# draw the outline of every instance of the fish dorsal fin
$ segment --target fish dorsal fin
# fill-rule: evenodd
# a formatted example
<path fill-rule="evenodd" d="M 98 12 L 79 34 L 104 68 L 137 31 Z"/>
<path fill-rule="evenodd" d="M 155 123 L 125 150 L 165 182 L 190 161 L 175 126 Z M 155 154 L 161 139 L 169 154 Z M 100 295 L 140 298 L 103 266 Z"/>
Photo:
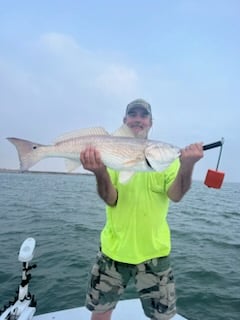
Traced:
<path fill-rule="evenodd" d="M 81 129 L 66 133 L 58 137 L 54 142 L 57 143 L 71 139 L 80 138 L 78 137 L 87 136 L 99 135 L 97 136 L 104 135 L 109 135 L 109 134 L 104 128 L 100 127 L 92 127 L 94 128 L 89 128 Z"/>
<path fill-rule="evenodd" d="M 132 177 L 135 173 L 136 172 L 130 171 L 120 171 L 119 176 L 119 182 L 123 184 L 126 184 Z"/>
<path fill-rule="evenodd" d="M 127 125 L 123 124 L 121 127 L 112 133 L 112 136 L 129 137 L 134 137 L 134 134 L 133 133 Z"/>

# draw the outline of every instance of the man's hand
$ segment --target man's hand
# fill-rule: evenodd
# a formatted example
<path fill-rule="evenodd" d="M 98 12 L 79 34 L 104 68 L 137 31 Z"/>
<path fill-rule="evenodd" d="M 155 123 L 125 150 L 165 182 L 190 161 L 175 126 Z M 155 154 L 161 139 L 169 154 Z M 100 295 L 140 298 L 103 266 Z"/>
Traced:
<path fill-rule="evenodd" d="M 176 178 L 171 186 L 168 191 L 168 195 L 171 200 L 175 202 L 177 202 L 181 200 L 184 195 L 190 188 L 192 180 L 192 175 L 194 166 L 196 162 L 200 160 L 203 156 L 203 150 L 202 143 L 196 143 L 188 146 L 183 149 L 181 149 L 180 162 L 180 167 L 177 175 Z"/>
<path fill-rule="evenodd" d="M 200 160 L 203 156 L 203 144 L 201 143 L 194 143 L 182 149 L 181 150 L 180 160 L 182 169 L 189 168 L 193 167 L 196 162 Z"/>
<path fill-rule="evenodd" d="M 106 170 L 106 168 L 101 159 L 100 153 L 92 146 L 90 146 L 80 153 L 80 160 L 82 164 L 84 169 L 88 170 L 96 174 L 101 172 L 104 170 Z"/>
<path fill-rule="evenodd" d="M 84 168 L 85 169 L 90 171 L 94 173 L 96 178 L 97 184 L 97 188 L 99 196 L 104 200 L 106 204 L 112 206 L 116 205 L 118 195 L 116 190 L 112 183 L 106 167 L 102 161 L 101 158 L 100 153 L 92 146 L 90 146 L 80 153 L 80 160 Z"/>

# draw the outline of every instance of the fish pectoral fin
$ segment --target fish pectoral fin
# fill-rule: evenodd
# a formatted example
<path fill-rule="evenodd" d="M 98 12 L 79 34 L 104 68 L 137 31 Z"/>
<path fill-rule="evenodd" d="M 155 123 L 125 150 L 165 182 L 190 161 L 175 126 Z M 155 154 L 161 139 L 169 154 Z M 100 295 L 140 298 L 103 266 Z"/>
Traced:
<path fill-rule="evenodd" d="M 127 183 L 132 177 L 135 173 L 134 171 L 120 171 L 119 176 L 119 182 L 123 184 Z"/>
<path fill-rule="evenodd" d="M 144 159 L 142 155 L 139 155 L 134 158 L 131 158 L 123 162 L 124 167 L 128 168 L 133 167 L 138 163 L 141 162 L 143 162 Z"/>
<path fill-rule="evenodd" d="M 76 169 L 81 166 L 81 165 L 80 161 L 69 159 L 65 159 L 65 166 L 67 171 L 70 172 L 74 171 Z"/>
<path fill-rule="evenodd" d="M 127 168 L 133 167 L 133 166 L 138 162 L 134 159 L 126 161 L 123 162 L 123 166 Z"/>

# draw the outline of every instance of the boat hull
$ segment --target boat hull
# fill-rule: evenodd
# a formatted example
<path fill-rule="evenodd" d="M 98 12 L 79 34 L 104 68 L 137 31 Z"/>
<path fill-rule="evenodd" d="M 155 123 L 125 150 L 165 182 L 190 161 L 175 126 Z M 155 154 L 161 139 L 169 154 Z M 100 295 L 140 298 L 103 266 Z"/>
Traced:
<path fill-rule="evenodd" d="M 112 318 L 114 320 L 118 320 L 133 319 L 135 318 L 139 320 L 144 320 L 148 319 L 144 314 L 142 309 L 141 304 L 139 299 L 131 299 L 129 300 L 123 300 L 118 303 L 116 308 L 113 313 Z M 58 311 L 40 315 L 34 316 L 33 320 L 64 320 L 68 319 L 75 320 L 90 320 L 91 312 L 84 307 L 75 308 Z M 171 320 L 188 320 L 182 316 L 177 314 Z"/>

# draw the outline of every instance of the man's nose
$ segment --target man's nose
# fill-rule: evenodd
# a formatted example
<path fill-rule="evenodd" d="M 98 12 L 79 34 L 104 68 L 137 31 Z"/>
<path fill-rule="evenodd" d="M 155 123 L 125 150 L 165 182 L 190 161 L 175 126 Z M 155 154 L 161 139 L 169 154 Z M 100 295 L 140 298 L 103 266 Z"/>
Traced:
<path fill-rule="evenodd" d="M 135 121 L 137 122 L 141 122 L 142 120 L 142 116 L 139 114 L 137 114 L 134 118 Z"/>

